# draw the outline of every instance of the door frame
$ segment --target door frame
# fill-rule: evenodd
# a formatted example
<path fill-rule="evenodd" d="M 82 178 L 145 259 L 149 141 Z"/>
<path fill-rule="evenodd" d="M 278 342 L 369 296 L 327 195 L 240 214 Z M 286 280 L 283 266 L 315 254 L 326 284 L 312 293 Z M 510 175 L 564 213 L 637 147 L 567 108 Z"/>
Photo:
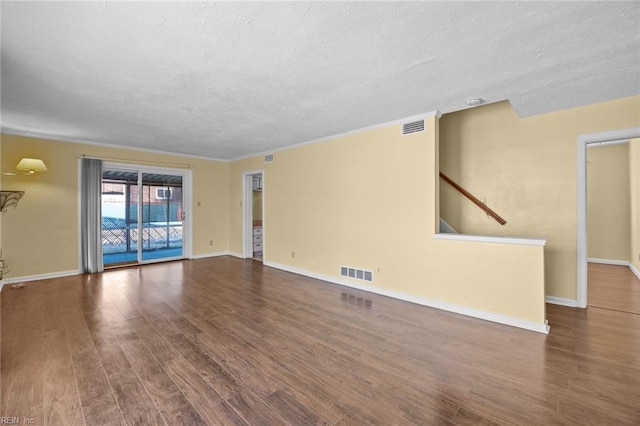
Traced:
<path fill-rule="evenodd" d="M 266 259 L 266 246 L 264 238 L 265 232 L 264 214 L 265 194 L 265 180 L 264 169 L 249 171 L 242 173 L 242 180 L 243 184 L 242 189 L 242 238 L 243 244 L 242 255 L 245 259 L 253 257 L 253 176 L 258 175 L 262 176 L 262 205 L 263 227 L 263 259 Z"/>
<path fill-rule="evenodd" d="M 103 161 L 103 169 L 127 171 L 139 173 L 139 185 L 142 172 L 143 173 L 178 175 L 183 178 L 182 192 L 183 213 L 184 217 L 183 222 L 183 250 L 182 257 L 146 260 L 138 259 L 139 264 L 155 263 L 167 260 L 180 259 L 192 259 L 193 254 L 192 221 L 193 216 L 192 211 L 192 170 L 164 167 L 143 165 L 132 163 L 123 163 L 107 161 Z M 140 224 L 140 216 L 142 213 L 142 209 L 138 208 L 138 223 Z M 139 189 L 139 199 L 135 202 L 139 202 L 142 191 Z"/>
<path fill-rule="evenodd" d="M 640 127 L 629 128 L 595 133 L 590 134 L 578 135 L 577 140 L 577 273 L 576 296 L 576 306 L 580 308 L 587 308 L 587 262 L 588 258 L 587 247 L 587 176 L 586 172 L 587 166 L 587 145 L 594 143 L 600 143 L 634 139 L 640 137 Z"/>

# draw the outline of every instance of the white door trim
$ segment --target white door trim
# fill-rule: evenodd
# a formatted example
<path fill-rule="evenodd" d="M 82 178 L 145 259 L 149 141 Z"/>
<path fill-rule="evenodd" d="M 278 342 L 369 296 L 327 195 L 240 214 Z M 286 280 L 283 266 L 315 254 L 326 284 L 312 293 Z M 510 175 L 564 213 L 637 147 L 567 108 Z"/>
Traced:
<path fill-rule="evenodd" d="M 262 175 L 263 195 L 262 201 L 263 205 L 263 216 L 264 214 L 264 169 L 260 170 L 248 171 L 242 173 L 242 179 L 243 185 L 242 189 L 243 193 L 242 198 L 242 215 L 243 219 L 242 223 L 243 231 L 243 248 L 242 252 L 243 258 L 253 258 L 253 175 Z M 263 229 L 263 245 L 264 243 L 264 227 Z M 264 255 L 264 245 L 263 247 L 263 257 Z"/>
<path fill-rule="evenodd" d="M 583 308 L 587 308 L 587 186 L 586 171 L 587 165 L 586 161 L 587 145 L 594 143 L 610 142 L 627 140 L 640 137 L 640 127 L 629 128 L 582 135 L 578 135 L 577 140 L 577 289 L 576 293 L 577 297 L 577 307 Z"/>

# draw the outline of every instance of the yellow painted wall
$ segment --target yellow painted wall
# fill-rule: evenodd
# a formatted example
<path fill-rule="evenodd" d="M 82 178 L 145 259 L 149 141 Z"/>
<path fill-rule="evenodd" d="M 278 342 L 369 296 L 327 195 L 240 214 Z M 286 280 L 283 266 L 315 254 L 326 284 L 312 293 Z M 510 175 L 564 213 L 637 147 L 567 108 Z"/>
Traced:
<path fill-rule="evenodd" d="M 588 257 L 593 258 L 623 261 L 627 262 L 630 258 L 631 238 L 631 217 L 629 159 L 629 143 L 613 145 L 589 145 L 587 152 L 587 219 Z"/>
<path fill-rule="evenodd" d="M 78 270 L 78 155 L 84 155 L 134 160 L 186 164 L 191 164 L 193 172 L 193 255 L 228 250 L 228 163 L 217 161 L 92 145 L 62 142 L 2 134 L 2 170 L 12 170 L 22 157 L 42 158 L 50 171 L 32 176 L 2 176 L 2 187 L 27 191 L 17 208 L 2 215 L 2 246 L 5 260 L 13 269 L 10 277 L 17 277 Z M 213 245 L 208 244 L 213 239 Z"/>
<path fill-rule="evenodd" d="M 253 207 L 252 211 L 253 215 L 253 220 L 255 221 L 262 220 L 262 191 L 253 191 Z"/>
<path fill-rule="evenodd" d="M 239 254 L 242 250 L 242 172 L 264 168 L 265 264 L 276 264 L 338 279 L 340 264 L 374 271 L 377 288 L 509 316 L 540 324 L 544 321 L 544 256 L 542 247 L 435 240 L 437 201 L 437 120 L 431 117 L 427 122 L 427 132 L 402 137 L 399 124 L 276 152 L 274 163 L 264 165 L 260 156 L 233 162 L 230 167 L 230 250 Z"/>
<path fill-rule="evenodd" d="M 576 149 L 577 135 L 640 126 L 640 96 L 607 102 L 520 119 L 506 101 L 442 116 L 440 130 L 440 169 L 479 198 L 486 198 L 486 204 L 507 220 L 506 226 L 500 226 L 445 184 L 441 185 L 441 216 L 461 233 L 487 235 L 543 238 L 547 240 L 545 254 L 547 295 L 572 299 L 576 299 Z"/>
<path fill-rule="evenodd" d="M 629 158 L 631 206 L 631 234 L 630 257 L 630 261 L 637 271 L 640 271 L 640 138 L 630 140 L 629 147 Z"/>

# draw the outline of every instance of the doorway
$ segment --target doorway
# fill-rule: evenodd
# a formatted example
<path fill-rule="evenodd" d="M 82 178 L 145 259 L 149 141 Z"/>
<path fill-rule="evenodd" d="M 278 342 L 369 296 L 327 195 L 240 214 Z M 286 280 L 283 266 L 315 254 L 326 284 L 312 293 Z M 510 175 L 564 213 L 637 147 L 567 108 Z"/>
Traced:
<path fill-rule="evenodd" d="M 264 231 L 264 174 L 262 170 L 243 173 L 243 257 L 263 262 L 265 250 Z"/>
<path fill-rule="evenodd" d="M 106 268 L 126 265 L 183 259 L 187 256 L 190 241 L 189 232 L 184 231 L 190 229 L 186 211 L 187 195 L 190 191 L 190 171 L 178 171 L 171 169 L 151 169 L 119 164 L 105 163 L 103 167 L 102 186 L 102 224 L 101 228 L 103 256 L 103 262 Z"/>
<path fill-rule="evenodd" d="M 627 312 L 640 313 L 640 289 L 630 270 L 632 239 L 632 205 L 631 200 L 632 186 L 630 168 L 630 140 L 621 140 L 609 142 L 589 144 L 587 148 L 587 254 L 588 258 L 587 279 L 588 295 L 587 306 Z"/>
<path fill-rule="evenodd" d="M 587 242 L 587 149 L 590 144 L 607 143 L 615 141 L 629 140 L 640 137 L 640 127 L 582 135 L 577 136 L 577 247 L 577 286 L 575 306 L 582 308 L 587 308 L 587 303 L 588 257 Z"/>

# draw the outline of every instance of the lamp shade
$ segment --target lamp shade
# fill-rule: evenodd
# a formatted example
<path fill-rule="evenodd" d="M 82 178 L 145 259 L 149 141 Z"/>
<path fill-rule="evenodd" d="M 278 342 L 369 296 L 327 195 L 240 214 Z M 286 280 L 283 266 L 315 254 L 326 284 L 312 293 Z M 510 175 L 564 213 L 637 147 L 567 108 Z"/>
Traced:
<path fill-rule="evenodd" d="M 41 159 L 27 158 L 23 158 L 16 167 L 17 170 L 25 170 L 29 172 L 29 174 L 33 174 L 35 172 L 43 172 L 48 170 L 44 163 Z"/>

